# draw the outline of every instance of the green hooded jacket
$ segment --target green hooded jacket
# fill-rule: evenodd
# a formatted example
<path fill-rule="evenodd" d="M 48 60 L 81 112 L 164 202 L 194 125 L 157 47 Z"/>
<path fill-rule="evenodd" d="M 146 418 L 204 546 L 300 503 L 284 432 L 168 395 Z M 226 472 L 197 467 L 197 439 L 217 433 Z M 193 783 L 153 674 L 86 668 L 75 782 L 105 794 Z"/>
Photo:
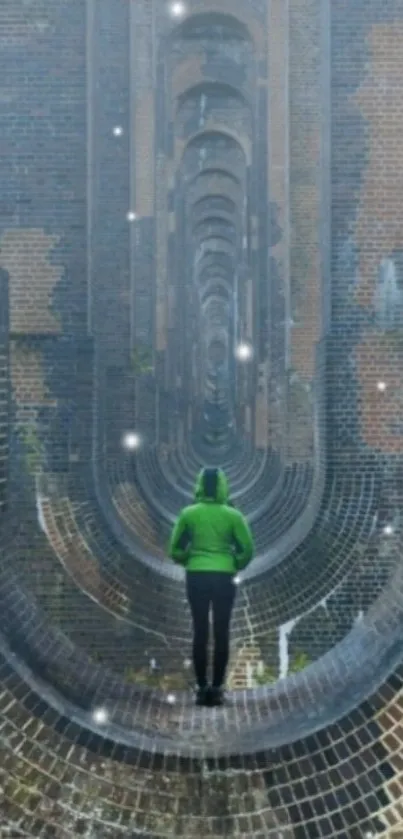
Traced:
<path fill-rule="evenodd" d="M 198 477 L 195 489 L 195 503 L 184 508 L 176 521 L 170 539 L 168 551 L 169 555 L 175 562 L 184 566 L 187 571 L 226 572 L 232 574 L 245 568 L 252 558 L 254 549 L 253 539 L 248 523 L 240 511 L 229 505 L 228 498 L 228 483 L 223 470 L 202 470 Z M 210 492 L 206 492 L 206 473 L 213 473 L 213 497 Z"/>

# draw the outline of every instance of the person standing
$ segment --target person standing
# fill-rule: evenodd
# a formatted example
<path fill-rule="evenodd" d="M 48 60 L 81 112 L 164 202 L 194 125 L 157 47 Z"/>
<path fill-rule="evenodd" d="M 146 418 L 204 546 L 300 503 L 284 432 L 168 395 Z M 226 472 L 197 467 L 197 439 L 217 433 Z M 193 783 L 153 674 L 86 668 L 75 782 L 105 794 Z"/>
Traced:
<path fill-rule="evenodd" d="M 196 482 L 194 503 L 182 509 L 173 527 L 169 544 L 168 553 L 172 560 L 186 569 L 186 589 L 193 622 L 193 662 L 197 684 L 196 705 L 222 705 L 224 698 L 223 688 L 229 656 L 229 639 L 230 621 L 236 593 L 235 574 L 245 568 L 253 558 L 254 548 L 253 537 L 246 519 L 238 509 L 231 505 L 226 474 L 219 468 L 204 468 L 199 474 Z M 212 610 L 214 641 L 213 679 L 211 686 L 207 679 L 209 623 L 210 606 Z"/>

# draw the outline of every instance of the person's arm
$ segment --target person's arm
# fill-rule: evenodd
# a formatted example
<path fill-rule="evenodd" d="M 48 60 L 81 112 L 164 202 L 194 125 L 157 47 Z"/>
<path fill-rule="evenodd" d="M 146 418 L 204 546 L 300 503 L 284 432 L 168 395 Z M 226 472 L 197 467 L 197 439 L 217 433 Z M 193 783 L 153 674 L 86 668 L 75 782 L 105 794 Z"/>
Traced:
<path fill-rule="evenodd" d="M 184 565 L 188 559 L 191 540 L 191 534 L 187 524 L 186 509 L 183 509 L 175 523 L 170 538 L 168 549 L 168 554 L 171 559 L 178 564 Z"/>
<path fill-rule="evenodd" d="M 246 519 L 240 511 L 235 511 L 238 513 L 234 518 L 234 526 L 233 531 L 235 551 L 235 557 L 237 568 L 239 571 L 244 569 L 249 563 L 252 560 L 254 552 L 254 543 L 252 533 Z"/>

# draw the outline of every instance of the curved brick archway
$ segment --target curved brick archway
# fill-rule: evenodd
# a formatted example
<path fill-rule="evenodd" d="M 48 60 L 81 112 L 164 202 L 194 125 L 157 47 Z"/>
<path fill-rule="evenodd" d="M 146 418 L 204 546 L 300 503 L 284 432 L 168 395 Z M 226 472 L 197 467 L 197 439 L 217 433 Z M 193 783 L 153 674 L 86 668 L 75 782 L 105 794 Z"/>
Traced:
<path fill-rule="evenodd" d="M 10 835 L 48 837 L 236 837 L 286 839 L 399 839 L 402 830 L 401 715 L 402 688 L 401 461 L 401 250 L 399 219 L 399 71 L 402 17 L 400 3 L 356 0 L 338 5 L 311 0 L 187 3 L 188 17 L 178 26 L 163 3 L 101 0 L 17 3 L 5 1 L 0 11 L 3 72 L 0 241 L 0 603 L 1 825 Z M 188 665 L 190 626 L 181 573 L 167 561 L 164 546 L 177 509 L 190 498 L 195 471 L 211 452 L 192 406 L 203 389 L 203 349 L 226 348 L 237 335 L 229 318 L 235 292 L 241 334 L 253 337 L 254 366 L 228 377 L 229 403 L 239 435 L 229 435 L 219 455 L 229 474 L 234 498 L 251 518 L 258 556 L 240 584 L 233 622 L 228 704 L 224 711 L 194 711 Z M 241 166 L 224 151 L 205 167 L 206 132 L 220 128 L 249 152 Z M 218 105 L 207 127 L 197 97 L 221 75 L 228 120 L 218 118 Z M 240 33 L 235 42 L 205 37 L 210 19 Z M 176 171 L 174 146 L 199 138 Z M 181 91 L 196 104 L 178 118 L 173 103 Z M 253 127 L 244 132 L 244 100 L 253 102 Z M 192 56 L 182 35 L 193 27 Z M 129 447 L 137 432 L 145 443 L 138 451 Z M 203 22 L 203 38 L 197 42 L 195 27 Z"/>

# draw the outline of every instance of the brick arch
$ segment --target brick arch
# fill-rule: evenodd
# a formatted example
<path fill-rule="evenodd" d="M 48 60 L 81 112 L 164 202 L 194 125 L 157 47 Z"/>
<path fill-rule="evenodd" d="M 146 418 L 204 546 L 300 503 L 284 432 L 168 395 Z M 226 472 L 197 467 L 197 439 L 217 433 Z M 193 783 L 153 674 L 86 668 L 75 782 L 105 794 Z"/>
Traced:
<path fill-rule="evenodd" d="M 234 249 L 229 240 L 221 235 L 215 235 L 213 234 L 204 240 L 200 244 L 199 242 L 198 248 L 204 245 L 203 249 L 205 253 L 211 253 L 222 252 L 228 253 L 232 256 Z"/>
<path fill-rule="evenodd" d="M 205 179 L 207 183 L 196 181 L 189 191 L 189 202 L 195 205 L 199 199 L 211 197 L 228 197 L 236 204 L 239 197 L 242 193 L 240 187 L 230 180 L 230 178 L 223 175 L 215 175 Z"/>
<path fill-rule="evenodd" d="M 237 204 L 225 195 L 220 197 L 227 203 L 227 206 L 230 206 L 230 210 L 219 210 L 215 208 L 215 212 L 220 212 L 227 213 L 230 217 L 231 213 L 237 212 Z M 209 195 L 200 198 L 194 203 L 191 210 L 195 213 L 201 206 L 203 204 L 209 200 Z M 217 197 L 216 195 L 211 197 Z"/>
<path fill-rule="evenodd" d="M 191 214 L 189 221 L 189 226 L 193 234 L 196 235 L 199 229 L 209 225 L 215 225 L 219 229 L 225 229 L 232 234 L 238 234 L 241 230 L 241 223 L 238 215 L 233 215 L 226 213 L 220 213 L 216 211 L 205 208 L 202 214 L 195 215 Z"/>
<path fill-rule="evenodd" d="M 227 254 L 221 256 L 218 261 L 213 258 L 211 254 L 206 254 L 200 261 L 197 267 L 197 271 L 198 275 L 205 274 L 207 275 L 210 270 L 213 269 L 217 276 L 225 277 L 227 273 L 230 262 L 228 258 Z"/>
<path fill-rule="evenodd" d="M 188 149 L 200 139 L 204 135 L 214 135 L 226 137 L 234 142 L 242 151 L 244 155 L 246 165 L 250 166 L 252 159 L 252 143 L 248 137 L 242 137 L 234 132 L 228 126 L 217 123 L 206 128 L 203 128 L 193 134 L 185 141 L 177 139 L 175 143 L 175 168 L 178 169 Z"/>
<path fill-rule="evenodd" d="M 229 298 L 230 293 L 231 289 L 231 284 L 230 280 L 227 280 L 220 276 L 216 277 L 209 277 L 205 283 L 202 277 L 199 278 L 199 282 L 200 286 L 202 302 L 209 296 L 214 294 L 219 289 L 221 293 L 224 292 L 225 294 L 225 299 Z"/>
<path fill-rule="evenodd" d="M 232 260 L 229 253 L 223 251 L 219 251 L 219 261 L 217 264 L 217 251 L 215 255 L 211 252 L 204 254 L 198 265 L 195 273 L 197 278 L 200 276 L 211 267 L 218 271 L 217 265 L 226 273 L 232 264 Z"/>
<path fill-rule="evenodd" d="M 241 181 L 238 175 L 234 170 L 234 169 L 226 164 L 225 168 L 220 166 L 214 167 L 208 167 L 202 170 L 189 179 L 189 183 L 192 184 L 196 182 L 199 179 L 210 176 L 219 175 L 223 174 L 233 181 L 237 186 L 241 186 Z"/>
<path fill-rule="evenodd" d="M 197 51 L 195 48 L 195 54 L 190 58 L 184 58 L 173 66 L 170 72 L 170 77 L 171 81 L 170 88 L 170 104 L 172 108 L 174 102 L 189 89 L 206 83 L 205 64 L 205 58 L 201 44 Z M 248 89 L 245 82 L 241 89 L 236 88 L 244 97 L 247 102 L 249 98 Z M 210 78 L 208 81 L 212 84 L 217 84 L 217 78 Z M 252 97 L 252 89 L 250 94 Z"/>
<path fill-rule="evenodd" d="M 201 288 L 207 288 L 211 281 L 222 284 L 225 288 L 230 282 L 229 278 L 230 274 L 229 269 L 224 269 L 221 262 L 217 268 L 217 261 L 209 253 L 209 264 L 204 266 L 202 271 L 197 272 L 198 281 Z M 214 273 L 208 274 L 209 269 L 214 269 Z"/>
<path fill-rule="evenodd" d="M 183 154 L 187 151 L 186 150 L 194 145 L 204 136 L 215 136 L 220 137 L 222 136 L 233 141 L 234 145 L 239 147 L 244 154 L 247 165 L 250 165 L 251 159 L 251 143 L 249 138 L 245 138 L 238 134 L 227 126 L 219 123 L 200 130 L 191 135 L 184 144 L 185 148 Z"/>
<path fill-rule="evenodd" d="M 204 5 L 203 0 L 199 0 L 193 6 L 191 12 L 178 24 L 174 24 L 165 39 L 167 46 L 173 42 L 187 37 L 187 33 L 191 32 L 192 28 L 204 21 L 208 23 L 220 22 L 239 35 L 241 40 L 248 41 L 254 47 L 262 44 L 262 33 L 258 21 L 252 18 L 248 4 L 239 0 L 214 0 L 214 5 Z"/>
<path fill-rule="evenodd" d="M 207 95 L 214 92 L 221 93 L 225 96 L 231 97 L 238 100 L 243 107 L 250 109 L 251 103 L 246 95 L 237 87 L 226 82 L 222 82 L 208 79 L 202 79 L 189 85 L 179 93 L 176 93 L 176 113 L 178 114 L 180 110 L 187 101 L 201 95 L 205 92 Z"/>
<path fill-rule="evenodd" d="M 234 251 L 236 249 L 236 240 L 228 235 L 223 231 L 217 230 L 216 232 L 212 232 L 207 236 L 193 234 L 194 247 L 199 248 L 203 243 L 211 240 L 218 241 L 222 241 L 228 243 Z"/>
<path fill-rule="evenodd" d="M 232 231 L 236 232 L 236 225 L 231 218 L 218 215 L 206 215 L 198 219 L 196 223 L 192 229 L 193 234 L 196 234 L 197 230 L 207 225 L 216 224 L 222 225 L 229 230 L 231 228 Z"/>

